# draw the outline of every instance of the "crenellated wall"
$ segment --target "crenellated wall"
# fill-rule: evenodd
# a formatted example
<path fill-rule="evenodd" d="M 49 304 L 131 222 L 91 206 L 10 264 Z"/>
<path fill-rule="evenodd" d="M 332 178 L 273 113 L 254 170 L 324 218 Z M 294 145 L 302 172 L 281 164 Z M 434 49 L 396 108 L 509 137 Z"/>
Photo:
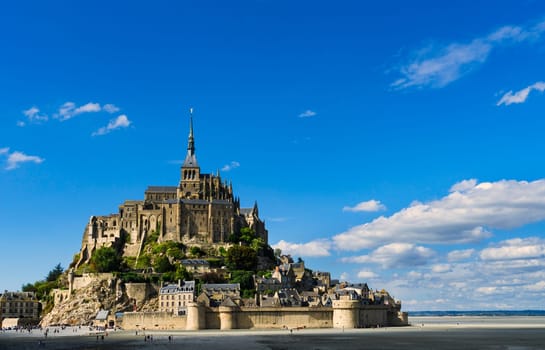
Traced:
<path fill-rule="evenodd" d="M 385 305 L 362 305 L 355 301 L 346 301 L 332 307 L 279 307 L 261 308 L 233 307 L 223 306 L 216 308 L 205 307 L 194 304 L 188 306 L 187 316 L 174 316 L 169 313 L 125 313 L 123 320 L 123 329 L 168 329 L 189 330 L 212 329 L 228 330 L 233 329 L 272 329 L 295 328 L 353 328 L 395 326 L 408 325 L 407 313 L 398 312 Z"/>

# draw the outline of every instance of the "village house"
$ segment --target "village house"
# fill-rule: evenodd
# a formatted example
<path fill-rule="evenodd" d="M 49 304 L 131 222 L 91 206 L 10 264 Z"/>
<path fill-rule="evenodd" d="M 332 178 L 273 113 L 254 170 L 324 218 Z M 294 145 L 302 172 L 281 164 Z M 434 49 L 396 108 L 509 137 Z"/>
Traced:
<path fill-rule="evenodd" d="M 178 284 L 167 284 L 160 289 L 159 296 L 159 311 L 165 312 L 169 312 L 175 315 L 185 315 L 189 303 L 194 301 L 195 297 L 195 281 L 179 281 Z"/>

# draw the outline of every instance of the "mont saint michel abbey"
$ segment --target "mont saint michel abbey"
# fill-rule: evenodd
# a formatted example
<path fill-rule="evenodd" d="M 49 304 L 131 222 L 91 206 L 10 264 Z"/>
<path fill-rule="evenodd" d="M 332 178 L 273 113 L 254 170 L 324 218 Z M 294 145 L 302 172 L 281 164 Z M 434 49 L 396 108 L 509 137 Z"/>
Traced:
<path fill-rule="evenodd" d="M 234 195 L 232 184 L 222 180 L 219 171 L 215 174 L 202 173 L 196 157 L 192 114 L 190 114 L 187 154 L 180 170 L 180 180 L 177 186 L 149 186 L 144 194 L 144 200 L 127 200 L 119 206 L 119 212 L 115 214 L 91 217 L 84 231 L 78 265 L 89 260 L 94 250 L 104 246 L 113 246 L 123 250 L 124 256 L 138 256 L 146 237 L 153 232 L 159 234 L 158 242 L 171 241 L 204 247 L 228 244 L 229 236 L 244 227 L 251 227 L 259 237 L 268 245 L 268 233 L 263 222 L 259 217 L 257 203 L 251 208 L 240 208 L 240 199 Z"/>

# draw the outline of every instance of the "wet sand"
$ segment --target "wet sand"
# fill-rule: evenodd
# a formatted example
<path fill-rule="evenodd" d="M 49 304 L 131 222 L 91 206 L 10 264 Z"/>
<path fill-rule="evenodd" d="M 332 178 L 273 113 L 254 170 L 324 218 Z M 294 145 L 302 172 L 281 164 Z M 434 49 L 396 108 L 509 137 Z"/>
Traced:
<path fill-rule="evenodd" d="M 164 349 L 226 349 L 239 350 L 262 349 L 284 350 L 329 349 L 457 349 L 545 349 L 545 318 L 526 319 L 513 321 L 497 319 L 492 322 L 480 319 L 453 318 L 449 319 L 418 318 L 411 320 L 414 326 L 397 328 L 361 329 L 352 330 L 330 329 L 279 330 L 235 330 L 229 331 L 207 330 L 197 332 L 179 331 L 147 331 L 146 335 L 153 335 L 153 341 L 144 341 L 144 335 L 140 332 L 137 337 L 134 331 L 123 331 L 111 332 L 102 340 L 100 336 L 98 340 L 95 334 L 79 330 L 76 336 L 72 330 L 66 330 L 58 334 L 50 334 L 45 340 L 42 333 L 35 331 L 31 334 L 8 332 L 0 334 L 0 349 L 133 349 L 137 348 Z M 174 338 L 169 342 L 168 336 Z M 40 339 L 44 345 L 39 345 Z"/>

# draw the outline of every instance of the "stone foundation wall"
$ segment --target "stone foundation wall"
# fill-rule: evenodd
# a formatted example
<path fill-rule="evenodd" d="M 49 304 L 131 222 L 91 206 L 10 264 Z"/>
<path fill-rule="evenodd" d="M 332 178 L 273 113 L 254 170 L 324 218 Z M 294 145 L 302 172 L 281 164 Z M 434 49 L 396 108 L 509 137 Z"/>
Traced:
<path fill-rule="evenodd" d="M 123 316 L 123 321 L 120 325 L 123 329 L 130 330 L 141 330 L 145 328 L 147 330 L 186 330 L 187 319 L 186 316 L 175 316 L 171 313 L 163 312 L 125 312 Z"/>
<path fill-rule="evenodd" d="M 402 313 L 385 306 L 361 306 L 357 303 L 346 303 L 335 308 L 325 307 L 316 307 L 248 308 L 228 307 L 210 308 L 194 305 L 188 306 L 188 316 L 174 316 L 170 313 L 162 312 L 147 313 L 133 312 L 124 314 L 122 328 L 127 329 L 173 329 L 182 330 L 219 329 L 223 330 L 236 329 L 271 329 L 294 328 L 351 328 L 397 326 L 408 325 L 407 313 Z"/>
<path fill-rule="evenodd" d="M 75 277 L 74 278 L 72 285 L 72 290 L 76 290 L 84 288 L 95 281 L 105 280 L 112 279 L 114 278 L 113 274 L 109 273 L 85 273 L 81 276 Z"/>
<path fill-rule="evenodd" d="M 150 299 L 150 297 L 156 296 L 158 293 L 158 287 L 148 283 L 125 283 L 125 291 L 128 297 L 135 300 L 137 304 L 141 304 Z"/>
<path fill-rule="evenodd" d="M 317 308 L 297 307 L 273 308 L 243 308 L 240 312 L 236 312 L 236 328 L 243 329 L 250 329 L 254 328 L 258 329 L 285 328 L 296 328 L 300 327 L 313 328 L 332 328 L 332 308 Z"/>

